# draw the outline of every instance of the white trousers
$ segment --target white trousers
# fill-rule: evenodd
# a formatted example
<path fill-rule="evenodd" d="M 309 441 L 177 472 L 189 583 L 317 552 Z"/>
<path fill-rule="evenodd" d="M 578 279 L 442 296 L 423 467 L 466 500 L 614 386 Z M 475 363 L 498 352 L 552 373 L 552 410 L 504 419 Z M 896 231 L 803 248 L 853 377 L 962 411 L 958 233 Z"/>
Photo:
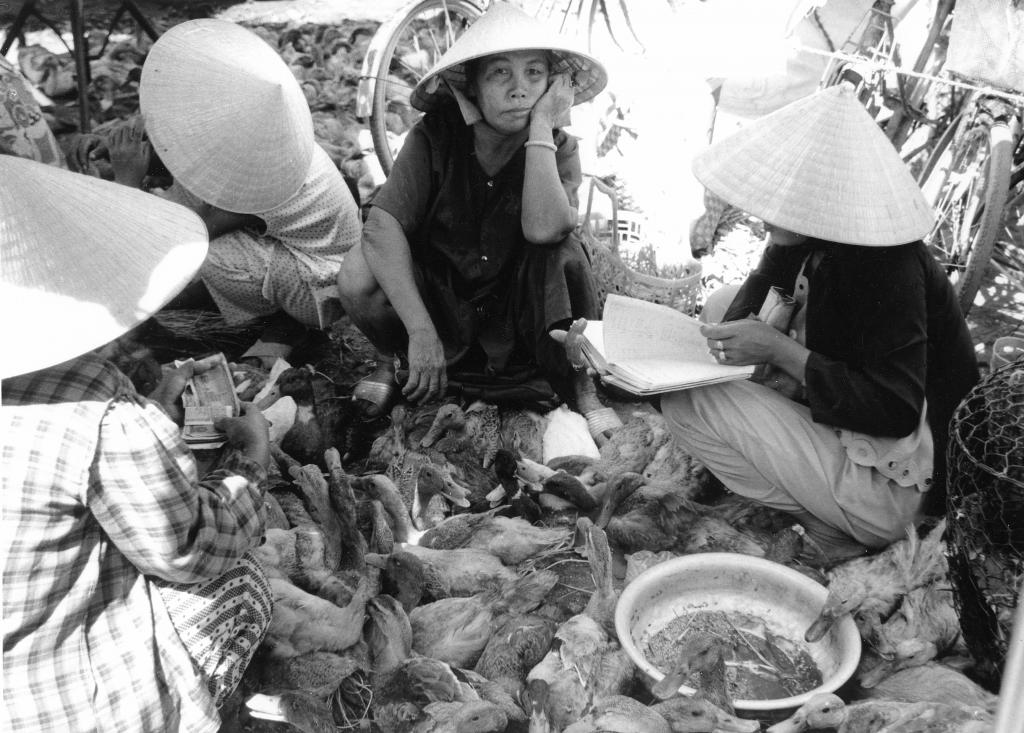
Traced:
<path fill-rule="evenodd" d="M 665 394 L 661 402 L 662 412 L 680 445 L 701 461 L 731 491 L 774 508 L 794 514 L 815 539 L 837 544 L 850 537 L 869 547 L 881 547 L 905 536 L 906 527 L 916 521 L 923 494 L 912 487 L 901 487 L 873 469 L 851 462 L 834 428 L 813 422 L 809 409 L 766 387 L 744 380 Z"/>

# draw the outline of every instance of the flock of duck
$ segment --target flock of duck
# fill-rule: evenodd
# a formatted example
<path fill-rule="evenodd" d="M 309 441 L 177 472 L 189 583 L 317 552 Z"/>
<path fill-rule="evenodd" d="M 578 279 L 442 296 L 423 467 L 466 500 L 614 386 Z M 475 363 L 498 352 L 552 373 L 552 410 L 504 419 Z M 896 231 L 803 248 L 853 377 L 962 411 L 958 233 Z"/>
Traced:
<path fill-rule="evenodd" d="M 625 424 L 595 444 L 582 417 L 563 407 L 545 416 L 478 402 L 396 406 L 364 456 L 345 455 L 333 446 L 324 418 L 342 398 L 326 396 L 312 369 L 289 369 L 276 380 L 298 405 L 273 451 L 277 467 L 266 495 L 267 541 L 255 551 L 266 570 L 275 598 L 272 623 L 238 693 L 237 730 L 362 730 L 386 733 L 456 733 L 628 731 L 632 733 L 753 733 L 771 722 L 770 733 L 833 729 L 846 733 L 978 733 L 991 729 L 997 698 L 967 677 L 971 661 L 963 642 L 947 576 L 942 523 L 872 554 L 834 565 L 790 518 L 726 493 L 702 466 L 675 445 L 660 414 L 639 404 L 622 408 Z M 805 639 L 820 639 L 838 618 L 852 613 L 865 643 L 859 670 L 842 695 L 817 695 L 786 720 L 757 721 L 736 716 L 726 685 L 726 657 L 719 640 L 709 639 L 681 648 L 678 669 L 666 670 L 672 682 L 652 685 L 620 646 L 612 617 L 623 586 L 649 567 L 674 556 L 707 551 L 744 553 L 784 563 L 828 585 L 828 598 Z M 698 691 L 690 697 L 678 693 L 683 678 Z"/>

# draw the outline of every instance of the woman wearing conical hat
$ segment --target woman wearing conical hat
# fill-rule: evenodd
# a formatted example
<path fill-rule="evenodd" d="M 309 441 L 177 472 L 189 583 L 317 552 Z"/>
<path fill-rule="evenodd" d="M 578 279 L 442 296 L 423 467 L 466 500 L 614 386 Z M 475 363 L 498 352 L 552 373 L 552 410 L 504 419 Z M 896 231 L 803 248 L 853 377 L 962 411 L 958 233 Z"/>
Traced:
<path fill-rule="evenodd" d="M 758 120 L 708 149 L 694 160 L 694 172 L 706 187 L 729 203 L 764 220 L 770 236 L 763 257 L 720 317 L 702 329 L 716 360 L 727 365 L 765 364 L 758 379 L 673 393 L 662 400 L 662 409 L 676 438 L 734 492 L 796 515 L 819 543 L 839 553 L 883 545 L 901 537 L 923 510 L 942 512 L 947 425 L 956 405 L 979 377 L 971 339 L 948 278 L 920 239 L 932 228 L 932 213 L 907 168 L 848 86 L 827 88 Z M 780 288 L 800 305 L 792 322 L 781 331 L 756 317 L 772 287 Z"/>
<path fill-rule="evenodd" d="M 273 48 L 251 31 L 228 21 L 204 19 L 183 22 L 164 33 L 151 49 L 142 70 L 139 92 L 144 126 L 122 125 L 107 144 L 116 180 L 139 187 L 148 164 L 149 144 L 175 180 L 166 197 L 199 213 L 207 225 L 212 242 L 199 276 L 227 322 L 233 324 L 268 317 L 271 324 L 261 338 L 244 356 L 270 365 L 278 356 L 286 357 L 308 328 L 327 328 L 340 314 L 334 281 L 345 253 L 360 239 L 361 223 L 358 208 L 336 165 L 315 141 L 310 110 L 298 82 Z"/>
<path fill-rule="evenodd" d="M 148 398 L 137 393 L 129 379 L 96 351 L 148 318 L 189 282 L 207 254 L 207 234 L 200 218 L 183 207 L 130 188 L 23 159 L 0 155 L 0 241 L 4 265 L 0 274 L 2 407 L 0 421 L 4 532 L 2 536 L 4 730 L 19 731 L 218 731 L 220 707 L 234 689 L 271 623 L 272 596 L 260 563 L 249 551 L 261 541 L 265 522 L 262 487 L 270 460 L 266 419 L 255 409 L 219 424 L 239 450 L 201 480 L 193 457 L 171 415 L 181 413 L 180 394 L 197 365 L 173 370 Z"/>
<path fill-rule="evenodd" d="M 483 394 L 494 401 L 517 394 L 524 402 L 556 400 L 551 388 L 564 392 L 569 373 L 562 346 L 551 339 L 547 332 L 582 316 L 593 318 L 597 312 L 596 289 L 586 254 L 572 233 L 577 221 L 577 191 L 582 176 L 576 141 L 561 130 L 572 105 L 591 99 L 606 85 L 606 75 L 600 64 L 521 11 L 504 3 L 495 3 L 457 41 L 413 90 L 411 104 L 428 114 L 409 132 L 389 179 L 373 199 L 360 246 L 352 250 L 341 269 L 339 287 L 345 311 L 381 352 L 379 369 L 357 387 L 356 396 L 366 400 L 369 412 L 380 410 L 396 394 L 394 356 L 407 354 L 409 375 L 401 392 L 413 402 L 438 396 L 457 383 L 464 394 Z"/>

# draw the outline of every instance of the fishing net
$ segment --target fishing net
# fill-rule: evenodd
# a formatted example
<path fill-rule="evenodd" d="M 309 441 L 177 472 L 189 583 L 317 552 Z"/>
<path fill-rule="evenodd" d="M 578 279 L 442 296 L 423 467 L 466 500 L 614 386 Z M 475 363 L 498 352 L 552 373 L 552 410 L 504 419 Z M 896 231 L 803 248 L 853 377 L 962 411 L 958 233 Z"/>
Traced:
<path fill-rule="evenodd" d="M 947 509 L 950 577 L 964 638 L 976 661 L 978 674 L 987 686 L 997 689 L 1008 646 L 1017 594 L 1024 574 L 1024 357 L 999 368 L 981 381 L 962 401 L 951 419 L 948 457 L 949 487 Z"/>

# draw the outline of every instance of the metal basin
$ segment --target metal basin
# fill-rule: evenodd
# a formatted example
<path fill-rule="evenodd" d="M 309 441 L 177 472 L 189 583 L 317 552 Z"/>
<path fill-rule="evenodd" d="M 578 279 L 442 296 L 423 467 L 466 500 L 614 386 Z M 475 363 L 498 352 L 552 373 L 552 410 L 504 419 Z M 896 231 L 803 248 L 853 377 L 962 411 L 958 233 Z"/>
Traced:
<path fill-rule="evenodd" d="M 792 640 L 802 640 L 805 631 L 816 617 L 828 594 L 825 587 L 792 569 L 768 560 L 735 553 L 701 553 L 673 559 L 652 567 L 637 577 L 623 591 L 616 606 L 615 625 L 620 643 L 638 667 L 655 683 L 665 675 L 644 657 L 640 650 L 646 639 L 660 631 L 678 616 L 701 611 L 735 612 L 761 617 L 772 632 Z M 797 708 L 815 694 L 835 691 L 852 676 L 857 666 L 861 650 L 860 635 L 852 619 L 848 616 L 837 622 L 823 640 L 805 646 L 822 674 L 822 685 L 801 694 L 784 698 L 734 701 L 736 710 L 751 713 L 778 712 Z M 683 686 L 679 692 L 692 695 L 696 690 Z"/>

